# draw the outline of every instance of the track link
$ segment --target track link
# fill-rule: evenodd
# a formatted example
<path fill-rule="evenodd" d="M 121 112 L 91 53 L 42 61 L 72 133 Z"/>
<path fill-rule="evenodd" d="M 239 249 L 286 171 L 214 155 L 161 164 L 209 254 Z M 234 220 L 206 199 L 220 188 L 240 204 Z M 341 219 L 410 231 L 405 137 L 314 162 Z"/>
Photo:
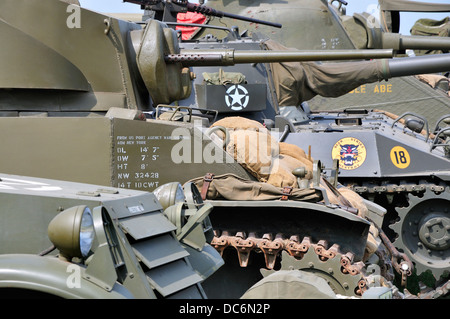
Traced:
<path fill-rule="evenodd" d="M 340 250 L 339 245 L 335 244 L 328 248 L 328 243 L 324 240 L 320 240 L 316 243 L 312 242 L 310 237 L 304 237 L 300 240 L 298 236 L 293 235 L 288 238 L 283 238 L 282 234 L 278 234 L 273 238 L 271 234 L 265 234 L 261 237 L 257 237 L 254 233 L 250 233 L 247 237 L 244 232 L 239 232 L 234 235 L 231 235 L 225 231 L 219 235 L 217 231 L 211 243 L 222 255 L 225 249 L 232 248 L 236 250 L 241 267 L 247 267 L 251 253 L 263 253 L 265 257 L 266 270 L 261 270 L 264 276 L 273 271 L 278 256 L 281 256 L 281 270 L 302 270 L 311 272 L 325 279 L 336 293 L 346 296 L 361 296 L 363 292 L 367 289 L 367 284 L 363 270 L 365 266 L 363 262 L 353 262 L 353 254 L 349 252 L 344 255 Z"/>

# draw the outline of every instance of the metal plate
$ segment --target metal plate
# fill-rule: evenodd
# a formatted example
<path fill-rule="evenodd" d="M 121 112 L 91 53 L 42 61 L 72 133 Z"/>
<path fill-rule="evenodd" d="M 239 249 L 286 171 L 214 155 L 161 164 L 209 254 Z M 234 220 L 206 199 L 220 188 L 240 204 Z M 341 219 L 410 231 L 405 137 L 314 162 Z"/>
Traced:
<path fill-rule="evenodd" d="M 170 264 L 151 270 L 146 273 L 150 282 L 155 288 L 155 289 L 165 297 L 178 291 L 202 281 L 202 278 L 189 266 L 188 266 L 184 260 L 179 260 Z"/>
<path fill-rule="evenodd" d="M 161 265 L 175 261 L 175 260 L 183 258 L 190 254 L 180 245 L 178 241 L 169 234 L 168 234 L 138 242 L 132 245 L 133 249 L 140 260 L 148 267 L 152 269 Z"/>
<path fill-rule="evenodd" d="M 158 212 L 154 212 L 120 220 L 120 224 L 123 230 L 135 239 L 137 240 L 170 232 L 175 230 L 176 228 L 162 213 Z"/>

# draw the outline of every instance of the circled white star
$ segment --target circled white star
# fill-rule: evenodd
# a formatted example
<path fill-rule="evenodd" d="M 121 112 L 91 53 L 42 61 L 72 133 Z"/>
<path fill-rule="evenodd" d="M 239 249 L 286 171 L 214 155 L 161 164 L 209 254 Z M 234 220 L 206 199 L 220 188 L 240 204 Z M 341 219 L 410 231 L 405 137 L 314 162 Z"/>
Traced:
<path fill-rule="evenodd" d="M 228 107 L 235 111 L 239 111 L 243 109 L 247 106 L 249 101 L 249 97 L 248 92 L 246 88 L 240 85 L 234 85 L 232 86 L 231 86 L 227 89 L 225 97 L 225 101 Z"/>

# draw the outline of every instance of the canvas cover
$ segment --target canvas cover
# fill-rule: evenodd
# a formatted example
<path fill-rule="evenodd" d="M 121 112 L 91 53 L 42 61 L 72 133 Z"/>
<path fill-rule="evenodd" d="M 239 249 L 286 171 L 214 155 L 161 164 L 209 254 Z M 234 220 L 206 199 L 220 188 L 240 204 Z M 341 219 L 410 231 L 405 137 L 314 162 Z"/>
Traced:
<path fill-rule="evenodd" d="M 384 11 L 392 11 L 415 12 L 450 12 L 450 4 L 437 3 L 423 2 L 419 1 L 399 0 L 379 0 L 380 9 Z"/>
<path fill-rule="evenodd" d="M 206 195 L 206 199 L 221 200 L 246 201 L 251 200 L 258 200 L 262 201 L 269 200 L 281 200 L 285 193 L 282 188 L 273 185 L 265 182 L 257 182 L 245 179 L 233 174 L 222 174 L 214 177 L 208 186 Z M 295 188 L 290 192 L 289 199 L 292 200 L 314 202 L 318 202 L 323 199 L 320 191 L 310 188 L 304 189 Z M 204 177 L 200 177 L 187 181 L 195 184 L 199 190 L 202 190 L 205 182 Z"/>
<path fill-rule="evenodd" d="M 297 106 L 317 95 L 328 97 L 337 97 L 345 94 L 355 89 L 363 84 L 380 81 L 389 77 L 387 69 L 383 64 L 382 60 L 326 63 L 310 62 L 295 62 L 273 63 L 270 64 L 273 74 L 274 84 L 278 100 L 279 106 Z M 265 44 L 269 50 L 297 50 L 292 48 L 288 48 L 273 40 L 267 40 Z"/>
<path fill-rule="evenodd" d="M 259 181 L 268 183 L 278 187 L 297 187 L 297 179 L 291 172 L 296 168 L 301 167 L 305 167 L 306 171 L 306 179 L 312 179 L 312 170 L 313 164 L 312 159 L 308 158 L 303 150 L 297 146 L 285 143 L 279 143 L 262 124 L 256 121 L 237 116 L 235 117 L 227 117 L 216 122 L 211 127 L 215 127 L 219 126 L 227 129 L 229 136 L 229 141 L 226 147 L 227 152 Z"/>
<path fill-rule="evenodd" d="M 223 199 L 230 200 L 293 200 L 315 202 L 325 200 L 322 191 L 315 188 L 312 181 L 313 175 L 313 159 L 301 148 L 293 144 L 278 142 L 262 124 L 256 121 L 237 116 L 235 117 L 227 117 L 214 123 L 211 127 L 220 127 L 226 130 L 230 140 L 224 147 L 227 152 L 252 175 L 258 180 L 256 181 L 244 179 L 232 174 L 214 176 L 212 172 L 206 176 L 201 176 L 190 181 L 196 185 L 204 199 L 217 200 Z M 356 213 L 363 218 L 367 215 L 368 210 L 362 199 L 358 194 L 342 185 L 337 189 L 326 180 L 320 176 L 320 187 L 324 189 L 329 202 Z M 293 170 L 302 166 L 305 170 L 305 174 L 302 178 L 302 182 L 298 183 L 298 178 L 293 174 Z M 213 132 L 218 134 L 220 138 L 224 140 L 223 131 L 218 130 Z"/>
<path fill-rule="evenodd" d="M 410 31 L 411 35 L 428 36 L 450 37 L 450 20 L 449 22 L 450 17 L 447 17 L 441 20 L 435 20 L 426 18 L 417 20 L 412 27 Z M 435 54 L 448 53 L 448 50 L 414 50 L 416 55 Z"/>
<path fill-rule="evenodd" d="M 411 34 L 414 35 L 429 36 L 433 36 L 450 37 L 450 20 L 449 22 L 450 17 L 446 17 L 446 18 L 439 20 L 430 19 L 426 18 L 417 20 L 414 24 L 411 29 Z"/>
<path fill-rule="evenodd" d="M 415 77 L 423 82 L 428 84 L 429 85 L 433 88 L 438 88 L 444 91 L 450 96 L 450 89 L 449 91 L 450 85 L 450 79 L 447 77 L 443 75 L 433 74 L 423 74 L 421 75 L 416 75 Z"/>
<path fill-rule="evenodd" d="M 203 77 L 205 83 L 209 85 L 216 85 L 239 84 L 245 84 L 246 80 L 245 75 L 239 72 L 224 72 L 222 68 L 220 68 L 218 72 L 214 72 L 210 73 L 208 72 L 204 72 L 202 73 Z"/>

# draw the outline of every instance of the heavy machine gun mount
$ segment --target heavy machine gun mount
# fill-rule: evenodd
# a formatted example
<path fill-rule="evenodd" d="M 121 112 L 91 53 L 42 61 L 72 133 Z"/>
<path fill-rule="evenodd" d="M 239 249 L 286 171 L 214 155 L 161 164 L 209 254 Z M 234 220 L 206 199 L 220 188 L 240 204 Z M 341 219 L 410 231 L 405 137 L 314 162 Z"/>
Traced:
<path fill-rule="evenodd" d="M 224 17 L 246 21 L 252 23 L 267 25 L 272 27 L 281 28 L 281 24 L 252 18 L 234 14 L 224 12 L 202 5 L 191 3 L 185 0 L 171 0 L 167 1 L 159 0 L 124 0 L 124 2 L 139 4 L 143 10 L 151 10 L 155 12 L 154 18 L 157 20 L 167 22 L 177 22 L 177 13 L 196 12 L 208 16 L 212 16 L 221 18 Z"/>

